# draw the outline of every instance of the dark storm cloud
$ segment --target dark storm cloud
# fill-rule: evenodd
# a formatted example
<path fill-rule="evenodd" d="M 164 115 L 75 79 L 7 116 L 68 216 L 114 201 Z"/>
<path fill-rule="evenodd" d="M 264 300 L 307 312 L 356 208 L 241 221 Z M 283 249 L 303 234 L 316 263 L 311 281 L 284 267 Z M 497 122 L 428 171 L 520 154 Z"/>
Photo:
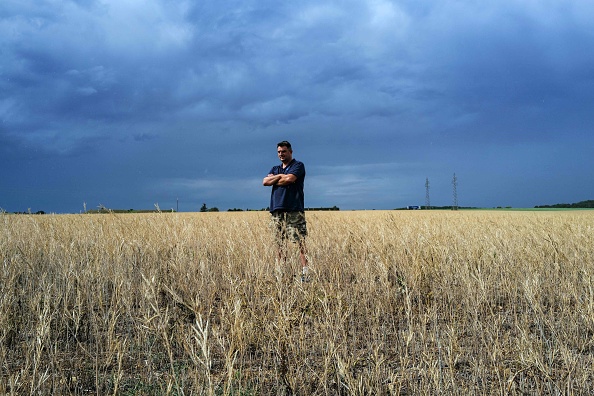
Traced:
<path fill-rule="evenodd" d="M 424 54 L 434 61 L 425 77 L 442 87 L 449 105 L 449 112 L 445 114 L 448 120 L 455 120 L 456 111 L 463 117 L 472 117 L 499 130 L 510 128 L 522 128 L 521 122 L 539 118 L 544 121 L 539 129 L 561 117 L 572 118 L 577 114 L 582 119 L 588 103 L 592 103 L 592 96 L 584 89 L 584 84 L 591 85 L 594 74 L 592 66 L 593 35 L 586 27 L 586 14 L 592 15 L 592 6 L 585 3 L 571 2 L 548 7 L 534 2 L 497 7 L 492 2 L 457 10 L 470 16 L 466 18 L 457 18 L 449 23 L 443 16 L 430 19 L 441 33 L 434 35 L 436 54 Z M 522 129 L 522 136 L 532 138 L 549 131 Z M 485 135 L 492 135 L 495 131 L 486 128 Z"/>
<path fill-rule="evenodd" d="M 261 178 L 276 160 L 274 144 L 286 138 L 294 142 L 297 157 L 307 162 L 310 205 L 391 208 L 423 201 L 425 177 L 435 180 L 434 200 L 449 205 L 452 173 L 457 172 L 468 205 L 491 206 L 503 201 L 518 206 L 593 198 L 594 191 L 575 180 L 575 170 L 582 169 L 582 178 L 593 175 L 591 158 L 573 153 L 593 147 L 591 110 L 594 100 L 594 34 L 590 27 L 594 6 L 587 1 L 502 3 L 497 1 L 474 2 L 398 1 L 234 1 L 226 3 L 152 0 L 147 2 L 103 0 L 24 1 L 8 0 L 0 5 L 0 128 L 2 189 L 1 208 L 42 205 L 44 210 L 67 211 L 82 200 L 118 207 L 151 207 L 158 200 L 164 208 L 180 197 L 194 211 L 206 199 L 210 206 L 263 207 L 269 191 L 260 186 Z M 564 191 L 550 189 L 546 180 L 553 167 L 555 183 L 564 183 Z M 60 186 L 70 193 L 73 202 L 59 199 Z M 18 195 L 18 191 L 34 192 L 38 183 L 41 194 Z M 51 185 L 34 181 L 36 175 L 51 180 Z"/>

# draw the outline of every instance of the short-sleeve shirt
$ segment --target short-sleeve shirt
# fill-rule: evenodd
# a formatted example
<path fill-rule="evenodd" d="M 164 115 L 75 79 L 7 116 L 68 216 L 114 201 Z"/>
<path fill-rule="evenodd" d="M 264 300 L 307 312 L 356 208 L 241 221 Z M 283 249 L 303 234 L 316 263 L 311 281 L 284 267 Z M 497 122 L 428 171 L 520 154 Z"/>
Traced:
<path fill-rule="evenodd" d="M 282 164 L 275 166 L 270 170 L 269 174 L 277 175 L 280 174 L 294 174 L 297 178 L 295 182 L 291 184 L 283 186 L 273 185 L 272 188 L 270 204 L 270 212 L 279 211 L 284 211 L 288 212 L 293 211 L 304 211 L 304 181 L 306 173 L 304 164 L 301 162 L 294 159 L 283 169 Z"/>

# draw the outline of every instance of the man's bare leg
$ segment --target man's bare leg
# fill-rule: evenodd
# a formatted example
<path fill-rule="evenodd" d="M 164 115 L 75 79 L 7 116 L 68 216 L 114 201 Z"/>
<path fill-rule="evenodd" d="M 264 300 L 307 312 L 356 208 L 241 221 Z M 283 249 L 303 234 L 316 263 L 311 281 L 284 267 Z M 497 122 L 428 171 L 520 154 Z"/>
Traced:
<path fill-rule="evenodd" d="M 309 268 L 308 266 L 307 251 L 304 239 L 299 242 L 300 255 L 300 259 L 302 267 L 302 280 L 306 280 L 309 274 Z"/>
<path fill-rule="evenodd" d="M 277 250 L 278 262 L 280 264 L 286 264 L 287 260 L 287 247 L 282 244 L 279 243 Z"/>

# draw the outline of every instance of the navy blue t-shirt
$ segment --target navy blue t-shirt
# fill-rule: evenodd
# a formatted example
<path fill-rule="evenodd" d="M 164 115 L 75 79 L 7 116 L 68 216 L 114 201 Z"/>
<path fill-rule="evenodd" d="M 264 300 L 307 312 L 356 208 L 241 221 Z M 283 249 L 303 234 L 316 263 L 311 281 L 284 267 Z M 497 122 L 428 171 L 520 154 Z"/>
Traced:
<path fill-rule="evenodd" d="M 270 170 L 269 174 L 277 175 L 278 174 L 294 174 L 297 178 L 295 182 L 291 184 L 283 186 L 273 185 L 272 188 L 270 204 L 270 213 L 276 210 L 287 211 L 304 211 L 304 181 L 306 173 L 304 164 L 301 162 L 294 159 L 287 165 L 287 167 L 283 169 L 282 164 L 275 166 Z"/>

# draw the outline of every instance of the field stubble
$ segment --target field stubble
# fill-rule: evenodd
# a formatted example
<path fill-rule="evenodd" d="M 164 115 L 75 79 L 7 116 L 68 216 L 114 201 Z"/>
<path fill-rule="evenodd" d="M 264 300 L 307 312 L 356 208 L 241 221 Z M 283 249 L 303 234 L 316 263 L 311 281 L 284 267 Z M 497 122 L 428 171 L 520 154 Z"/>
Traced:
<path fill-rule="evenodd" d="M 311 282 L 300 283 L 296 248 L 286 265 L 277 264 L 266 212 L 60 215 L 0 215 L 0 287 L 0 394 L 187 394 L 305 394 L 335 395 L 360 394 L 426 395 L 433 394 L 592 394 L 594 390 L 594 212 L 420 212 L 373 211 L 367 212 L 308 212 Z"/>

